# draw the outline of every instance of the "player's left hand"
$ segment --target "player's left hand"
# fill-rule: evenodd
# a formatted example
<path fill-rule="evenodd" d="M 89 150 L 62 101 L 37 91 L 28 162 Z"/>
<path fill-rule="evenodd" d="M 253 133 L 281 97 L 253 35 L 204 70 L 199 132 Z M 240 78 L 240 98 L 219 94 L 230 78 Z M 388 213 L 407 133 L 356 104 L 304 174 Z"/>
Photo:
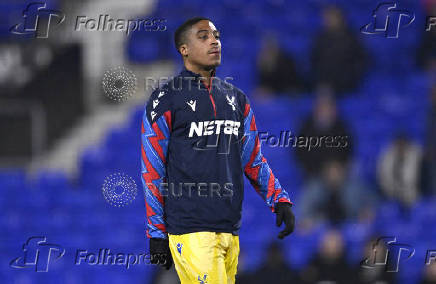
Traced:
<path fill-rule="evenodd" d="M 159 265 L 167 269 L 168 270 L 170 269 L 173 263 L 173 261 L 169 247 L 169 241 L 168 239 L 158 238 L 150 238 L 150 260 L 151 264 L 154 264 Z"/>
<path fill-rule="evenodd" d="M 280 227 L 284 220 L 285 225 L 285 229 L 280 232 L 278 236 L 279 239 L 282 239 L 290 234 L 294 231 L 295 221 L 295 217 L 291 209 L 291 204 L 286 202 L 280 202 L 275 205 L 276 220 L 276 224 L 279 228 Z"/>

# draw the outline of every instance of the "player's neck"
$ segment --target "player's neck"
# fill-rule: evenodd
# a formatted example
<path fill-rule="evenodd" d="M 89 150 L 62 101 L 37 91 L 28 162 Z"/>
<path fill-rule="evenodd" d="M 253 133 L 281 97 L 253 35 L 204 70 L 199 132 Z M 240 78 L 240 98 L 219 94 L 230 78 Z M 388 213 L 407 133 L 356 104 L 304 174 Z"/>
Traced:
<path fill-rule="evenodd" d="M 203 80 L 202 80 L 207 87 L 210 81 L 210 77 L 212 76 L 213 72 L 214 69 L 206 69 L 203 67 L 202 67 L 188 63 L 190 62 L 185 62 L 185 67 L 186 69 L 195 73 L 200 74 Z"/>

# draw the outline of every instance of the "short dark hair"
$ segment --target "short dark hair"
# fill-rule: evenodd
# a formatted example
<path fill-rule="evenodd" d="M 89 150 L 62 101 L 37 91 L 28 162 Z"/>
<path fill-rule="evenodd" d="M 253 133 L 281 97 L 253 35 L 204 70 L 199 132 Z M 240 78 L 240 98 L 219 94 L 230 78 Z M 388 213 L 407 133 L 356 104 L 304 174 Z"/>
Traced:
<path fill-rule="evenodd" d="M 179 49 L 181 45 L 185 43 L 186 41 L 186 32 L 190 30 L 191 27 L 200 21 L 205 20 L 209 21 L 211 20 L 205 17 L 194 17 L 187 20 L 181 25 L 177 28 L 175 32 L 174 37 L 175 46 L 178 52 L 180 53 Z"/>

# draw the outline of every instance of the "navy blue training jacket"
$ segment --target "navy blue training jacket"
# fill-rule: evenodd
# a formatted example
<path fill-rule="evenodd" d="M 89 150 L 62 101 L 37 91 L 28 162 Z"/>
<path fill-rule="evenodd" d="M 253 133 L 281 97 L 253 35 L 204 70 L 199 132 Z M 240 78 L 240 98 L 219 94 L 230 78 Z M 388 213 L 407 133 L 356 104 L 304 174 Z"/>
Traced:
<path fill-rule="evenodd" d="M 244 190 L 243 174 L 247 177 L 252 185 L 273 212 L 276 202 L 290 202 L 288 193 L 282 189 L 278 180 L 273 174 L 262 154 L 253 112 L 247 97 L 242 91 L 231 84 L 216 77 L 212 77 L 208 88 L 202 83 L 200 75 L 190 71 L 185 68 L 178 76 L 153 92 L 147 103 L 142 122 L 141 133 L 142 180 L 144 189 L 147 221 L 146 234 L 148 238 L 167 238 L 167 234 L 182 234 L 201 231 L 226 232 L 238 235 L 241 222 L 241 213 Z"/>

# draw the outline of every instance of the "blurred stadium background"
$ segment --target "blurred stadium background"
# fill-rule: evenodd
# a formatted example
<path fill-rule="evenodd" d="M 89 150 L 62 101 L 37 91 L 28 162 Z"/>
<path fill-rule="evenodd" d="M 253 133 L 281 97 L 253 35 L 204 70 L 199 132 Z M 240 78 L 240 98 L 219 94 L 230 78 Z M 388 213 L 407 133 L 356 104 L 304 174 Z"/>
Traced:
<path fill-rule="evenodd" d="M 65 23 L 50 27 L 49 38 L 13 34 L 8 29 L 23 21 L 23 11 L 30 1 L 2 0 L 0 4 L 0 233 L 0 283 L 175 283 L 174 271 L 167 273 L 149 265 L 137 265 L 127 270 L 123 266 L 73 265 L 77 248 L 95 252 L 100 248 L 110 248 L 112 252 L 139 253 L 147 251 L 144 228 L 145 212 L 140 175 L 140 126 L 144 105 L 152 89 L 145 90 L 145 77 L 173 76 L 181 70 L 182 64 L 173 43 L 174 29 L 188 18 L 199 15 L 209 17 L 221 32 L 223 58 L 217 75 L 233 77 L 232 82 L 249 96 L 253 103 L 259 130 L 280 136 L 280 131 L 289 130 L 294 134 L 348 135 L 349 147 L 335 150 L 335 155 L 320 151 L 310 156 L 307 151 L 291 147 L 273 147 L 263 144 L 263 152 L 283 187 L 292 195 L 297 220 L 296 232 L 280 244 L 272 243 L 278 232 L 273 215 L 247 182 L 241 233 L 240 283 L 282 283 L 316 282 L 325 279 L 327 271 L 342 277 L 338 283 L 436 283 L 434 266 L 425 266 L 425 251 L 436 248 L 436 84 L 436 31 L 425 32 L 426 15 L 436 16 L 436 1 L 402 0 L 398 8 L 415 13 L 415 23 L 399 31 L 399 38 L 362 34 L 359 28 L 373 21 L 372 12 L 381 3 L 372 0 L 302 1 L 269 0 L 255 1 L 228 0 L 209 2 L 196 0 L 130 1 L 101 0 L 89 1 L 45 1 L 48 8 L 60 11 L 66 15 Z M 398 273 L 377 272 L 374 276 L 364 276 L 358 264 L 371 254 L 367 244 L 382 236 L 396 236 L 398 242 L 413 246 L 416 251 L 412 259 L 402 262 Z M 33 268 L 15 269 L 8 265 L 13 259 L 23 255 L 22 245 L 30 236 L 46 236 L 49 243 L 61 245 L 67 250 L 62 259 L 50 263 L 49 272 L 37 274 Z M 116 31 L 74 31 L 76 17 L 82 14 L 94 19 L 105 13 L 116 19 L 165 19 L 166 31 L 125 33 Z M 104 71 L 122 65 L 133 72 L 138 80 L 137 92 L 125 102 L 115 102 L 107 98 L 101 87 Z M 138 196 L 131 204 L 121 208 L 113 207 L 103 199 L 102 186 L 106 176 L 119 172 L 125 173 L 133 178 L 138 186 Z M 331 182 L 344 192 L 329 191 Z"/>

